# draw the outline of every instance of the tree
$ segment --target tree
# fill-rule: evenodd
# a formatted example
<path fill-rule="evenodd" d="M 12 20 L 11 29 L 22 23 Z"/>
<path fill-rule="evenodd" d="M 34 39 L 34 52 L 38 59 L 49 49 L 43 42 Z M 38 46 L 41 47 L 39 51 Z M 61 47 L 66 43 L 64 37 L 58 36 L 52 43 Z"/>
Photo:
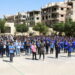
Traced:
<path fill-rule="evenodd" d="M 67 36 L 73 35 L 71 33 L 72 24 L 72 21 L 71 20 L 67 20 L 65 23 L 65 30 L 64 31 Z"/>
<path fill-rule="evenodd" d="M 75 34 L 75 22 L 74 22 L 70 19 L 69 19 L 64 23 L 58 23 L 53 25 L 53 30 L 58 31 L 60 33 L 64 32 L 66 36 L 74 36 Z"/>
<path fill-rule="evenodd" d="M 65 27 L 65 23 L 61 22 L 62 23 L 57 23 L 53 25 L 53 30 L 57 31 L 57 33 L 58 31 L 61 36 L 62 32 L 64 32 Z"/>
<path fill-rule="evenodd" d="M 16 31 L 19 32 L 23 33 L 28 31 L 29 29 L 27 25 L 23 24 L 17 24 L 16 26 L 15 24 Z"/>
<path fill-rule="evenodd" d="M 41 23 L 37 23 L 33 28 L 33 30 L 38 31 L 43 34 L 47 34 L 47 33 L 49 29 L 45 24 Z"/>
<path fill-rule="evenodd" d="M 5 29 L 5 20 L 4 19 L 0 19 L 0 32 L 3 33 L 4 33 Z"/>
<path fill-rule="evenodd" d="M 70 19 L 66 21 L 65 24 L 65 31 L 64 31 L 67 36 L 71 36 L 75 35 L 75 22 L 74 22 Z"/>

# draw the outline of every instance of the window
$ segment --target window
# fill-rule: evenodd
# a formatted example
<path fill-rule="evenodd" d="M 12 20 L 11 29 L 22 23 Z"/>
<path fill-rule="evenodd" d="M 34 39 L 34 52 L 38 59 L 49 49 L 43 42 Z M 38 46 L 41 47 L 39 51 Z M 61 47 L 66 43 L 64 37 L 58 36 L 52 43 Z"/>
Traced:
<path fill-rule="evenodd" d="M 48 16 L 46 16 L 46 19 L 48 19 Z"/>
<path fill-rule="evenodd" d="M 44 20 L 44 16 L 43 15 L 42 20 Z"/>
<path fill-rule="evenodd" d="M 26 18 L 26 16 L 23 16 L 23 18 Z"/>
<path fill-rule="evenodd" d="M 51 17 L 50 15 L 49 18 Z"/>
<path fill-rule="evenodd" d="M 39 17 L 35 18 L 38 20 L 39 20 Z"/>
<path fill-rule="evenodd" d="M 66 9 L 69 10 L 69 8 Z"/>
<path fill-rule="evenodd" d="M 61 8 L 62 11 L 64 8 Z"/>
<path fill-rule="evenodd" d="M 62 18 L 64 15 L 61 15 Z"/>

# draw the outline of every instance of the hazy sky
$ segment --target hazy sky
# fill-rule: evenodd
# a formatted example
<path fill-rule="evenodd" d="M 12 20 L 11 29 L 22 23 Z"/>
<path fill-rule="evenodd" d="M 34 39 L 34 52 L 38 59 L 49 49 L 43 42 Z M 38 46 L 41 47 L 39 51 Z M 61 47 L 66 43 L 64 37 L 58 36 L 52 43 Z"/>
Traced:
<path fill-rule="evenodd" d="M 43 6 L 49 3 L 54 2 L 63 1 L 65 0 L 0 0 L 0 18 L 2 15 L 15 14 L 18 12 L 21 12 L 26 11 L 35 10 L 39 9 Z"/>

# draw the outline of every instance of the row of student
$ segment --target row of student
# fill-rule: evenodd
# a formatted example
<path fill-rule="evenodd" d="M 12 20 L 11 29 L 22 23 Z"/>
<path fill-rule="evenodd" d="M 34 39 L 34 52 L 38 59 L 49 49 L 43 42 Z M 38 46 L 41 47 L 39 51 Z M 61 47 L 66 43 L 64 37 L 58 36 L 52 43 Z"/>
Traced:
<path fill-rule="evenodd" d="M 30 38 L 32 37 L 25 38 L 23 41 L 21 38 L 19 39 L 20 38 L 14 39 L 14 36 L 12 40 L 8 38 L 9 39 L 4 40 L 6 39 L 2 40 L 4 39 L 1 37 L 2 39 L 0 41 L 0 54 L 2 57 L 4 53 L 5 54 L 6 52 L 6 56 L 9 56 L 10 55 L 11 57 L 10 52 L 11 49 L 9 48 L 11 40 L 13 43 L 14 50 L 13 51 L 17 54 L 15 55 L 20 55 L 20 50 L 23 51 L 21 50 L 25 50 L 25 54 L 29 54 L 32 53 L 34 58 L 34 55 L 36 59 L 36 54 L 38 49 L 39 58 L 40 58 L 42 53 L 43 55 L 43 60 L 45 56 L 45 48 L 46 50 L 46 54 L 48 54 L 50 48 L 50 53 L 53 53 L 55 47 L 56 54 L 56 58 L 58 58 L 58 52 L 59 54 L 61 50 L 64 50 L 64 52 L 68 52 L 68 56 L 71 56 L 71 52 L 75 50 L 75 42 L 74 38 L 70 37 L 72 38 L 57 37 L 38 37 Z M 32 52 L 35 50 L 32 51 L 33 47 L 32 45 L 34 41 L 35 45 L 36 45 L 36 52 Z"/>

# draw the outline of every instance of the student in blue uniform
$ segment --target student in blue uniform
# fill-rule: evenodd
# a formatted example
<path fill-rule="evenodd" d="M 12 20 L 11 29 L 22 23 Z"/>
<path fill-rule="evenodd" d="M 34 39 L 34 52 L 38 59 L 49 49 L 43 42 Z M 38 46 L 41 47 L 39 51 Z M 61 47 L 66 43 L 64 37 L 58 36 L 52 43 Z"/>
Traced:
<path fill-rule="evenodd" d="M 0 41 L 0 54 L 2 58 L 3 56 L 3 43 L 1 39 Z"/>
<path fill-rule="evenodd" d="M 26 47 L 27 42 L 25 38 L 24 43 L 24 45 L 25 55 L 27 55 L 27 45 Z"/>
<path fill-rule="evenodd" d="M 55 57 L 58 58 L 59 50 L 59 46 L 57 40 L 55 43 Z"/>
<path fill-rule="evenodd" d="M 68 47 L 68 57 L 71 57 L 71 53 L 73 50 L 72 44 L 73 43 L 69 42 Z"/>
<path fill-rule="evenodd" d="M 51 41 L 50 46 L 50 54 L 53 54 L 54 50 L 54 45 L 55 47 L 54 42 L 55 41 Z"/>
<path fill-rule="evenodd" d="M 37 40 L 36 44 L 38 52 L 38 55 L 41 47 L 40 44 L 41 44 L 40 40 Z"/>
<path fill-rule="evenodd" d="M 75 53 L 75 40 L 73 40 L 72 43 L 73 50 Z"/>
<path fill-rule="evenodd" d="M 14 48 L 13 42 L 10 42 L 9 48 L 10 58 L 10 62 L 13 62 L 13 59 L 15 47 Z"/>
<path fill-rule="evenodd" d="M 58 40 L 58 44 L 59 52 L 60 53 L 61 46 L 60 41 L 61 40 Z"/>
<path fill-rule="evenodd" d="M 45 45 L 46 51 L 46 53 L 47 55 L 49 50 L 50 44 L 48 40 L 46 40 Z"/>
<path fill-rule="evenodd" d="M 67 53 L 68 49 L 68 41 L 65 40 L 64 43 L 64 53 Z"/>
<path fill-rule="evenodd" d="M 62 39 L 60 42 L 60 50 L 63 50 L 64 48 L 64 41 Z"/>

